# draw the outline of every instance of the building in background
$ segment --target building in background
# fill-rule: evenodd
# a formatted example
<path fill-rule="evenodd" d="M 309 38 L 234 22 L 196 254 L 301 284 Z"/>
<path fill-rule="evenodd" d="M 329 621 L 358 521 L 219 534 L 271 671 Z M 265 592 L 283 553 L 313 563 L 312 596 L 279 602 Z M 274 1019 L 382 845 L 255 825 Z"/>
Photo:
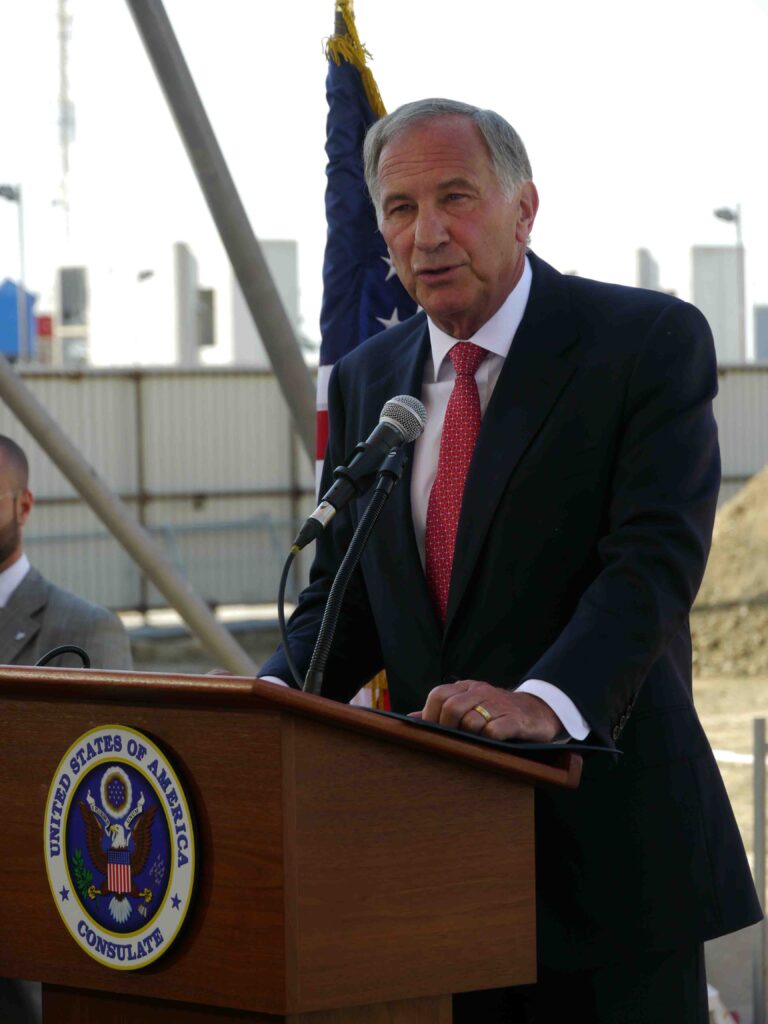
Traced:
<path fill-rule="evenodd" d="M 89 340 L 89 293 L 87 268 L 83 266 L 59 267 L 57 274 L 54 361 L 63 367 L 88 365 L 90 361 Z"/>
<path fill-rule="evenodd" d="M 732 246 L 694 246 L 691 251 L 692 265 L 692 301 L 705 315 L 713 331 L 718 363 L 723 364 L 743 363 L 746 359 L 744 267 L 744 249 L 742 245 Z"/>
<path fill-rule="evenodd" d="M 754 342 L 755 360 L 759 362 L 768 362 L 768 305 L 756 305 L 754 308 Z"/>
<path fill-rule="evenodd" d="M 271 369 L 271 364 L 259 332 L 254 322 L 234 273 L 230 273 L 230 296 L 232 347 L 231 363 L 262 369 Z M 268 266 L 294 331 L 299 335 L 298 244 L 293 240 L 269 240 L 260 242 Z"/>
<path fill-rule="evenodd" d="M 198 365 L 200 345 L 198 309 L 199 302 L 198 263 L 191 249 L 186 243 L 178 242 L 173 247 L 173 267 L 174 327 L 175 365 L 186 367 Z"/>
<path fill-rule="evenodd" d="M 121 253 L 93 268 L 91 279 L 89 364 L 100 367 L 125 365 L 152 366 L 244 365 L 258 369 L 270 369 L 270 362 L 234 274 L 228 264 L 213 273 L 220 287 L 214 289 L 201 283 L 197 257 L 188 244 L 179 241 L 172 247 L 146 253 L 141 263 L 131 265 Z M 265 258 L 290 320 L 303 346 L 311 353 L 311 346 L 299 333 L 298 245 L 294 240 L 261 241 Z"/>
<path fill-rule="evenodd" d="M 649 250 L 645 248 L 639 248 L 636 252 L 636 282 L 638 287 L 658 291 L 662 291 L 659 282 L 659 266 Z"/>

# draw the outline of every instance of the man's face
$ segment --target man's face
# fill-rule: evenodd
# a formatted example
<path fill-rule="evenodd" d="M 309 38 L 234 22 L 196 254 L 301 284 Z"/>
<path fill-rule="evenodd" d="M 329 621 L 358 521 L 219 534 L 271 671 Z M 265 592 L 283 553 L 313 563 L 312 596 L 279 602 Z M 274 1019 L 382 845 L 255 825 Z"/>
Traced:
<path fill-rule="evenodd" d="M 532 181 L 519 186 L 512 199 L 506 198 L 497 179 L 485 141 L 472 120 L 460 115 L 448 115 L 409 127 L 384 146 L 378 164 L 381 210 L 381 230 L 400 280 L 411 295 L 443 331 L 456 338 L 469 339 L 501 306 L 522 275 L 526 242 L 538 208 L 538 197 Z"/>
<path fill-rule="evenodd" d="M 22 549 L 22 528 L 28 518 L 33 502 L 32 494 L 21 485 L 17 472 L 7 461 L 2 453 L 0 453 L 0 572 L 10 566 L 20 557 Z"/>

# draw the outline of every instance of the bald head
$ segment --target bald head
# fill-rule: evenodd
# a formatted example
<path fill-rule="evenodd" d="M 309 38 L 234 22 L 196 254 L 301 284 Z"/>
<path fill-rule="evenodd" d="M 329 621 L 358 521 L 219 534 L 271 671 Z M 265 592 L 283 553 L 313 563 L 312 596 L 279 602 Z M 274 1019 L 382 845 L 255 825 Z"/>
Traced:
<path fill-rule="evenodd" d="M 28 486 L 29 474 L 28 460 L 23 450 L 15 441 L 4 435 L 0 435 L 0 462 L 2 466 L 4 481 L 4 490 L 17 491 L 26 490 Z"/>
<path fill-rule="evenodd" d="M 0 435 L 0 572 L 4 571 L 12 565 L 21 557 L 23 540 L 22 533 L 33 505 L 34 499 L 28 488 L 28 463 L 24 452 L 16 442 L 4 435 Z"/>

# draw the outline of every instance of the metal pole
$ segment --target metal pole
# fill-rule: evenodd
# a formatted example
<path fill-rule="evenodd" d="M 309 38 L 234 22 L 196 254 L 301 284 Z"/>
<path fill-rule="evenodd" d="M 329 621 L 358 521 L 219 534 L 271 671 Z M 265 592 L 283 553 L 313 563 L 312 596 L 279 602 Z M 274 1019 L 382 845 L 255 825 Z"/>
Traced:
<path fill-rule="evenodd" d="M 736 230 L 736 260 L 738 316 L 738 333 L 740 356 L 742 360 L 746 360 L 746 311 L 744 273 L 745 254 L 742 237 L 741 211 L 740 204 L 736 204 L 734 221 Z"/>
<path fill-rule="evenodd" d="M 19 253 L 20 285 L 17 295 L 18 302 L 17 307 L 19 342 L 18 357 L 20 362 L 27 362 L 29 357 L 27 309 L 27 298 L 25 284 L 25 259 L 22 190 L 20 185 L 16 187 L 18 223 Z"/>
<path fill-rule="evenodd" d="M 169 105 L 252 316 L 260 334 L 302 443 L 311 462 L 315 461 L 315 394 L 310 374 L 303 359 L 298 342 L 217 141 L 161 0 L 126 0 Z"/>
<path fill-rule="evenodd" d="M 766 720 L 762 718 L 754 719 L 753 748 L 754 835 L 754 879 L 761 905 L 765 907 L 766 875 L 766 796 L 765 773 L 766 747 Z M 753 1024 L 766 1024 L 765 986 L 765 967 L 766 939 L 765 920 L 756 925 L 754 933 L 753 958 Z"/>
<path fill-rule="evenodd" d="M 113 494 L 58 426 L 28 387 L 14 372 L 4 357 L 0 356 L 0 396 L 130 555 L 179 613 L 217 662 L 234 674 L 252 676 L 257 674 L 257 667 L 224 627 L 216 620 L 208 607 L 177 572 L 163 550 L 141 527 L 122 501 Z"/>

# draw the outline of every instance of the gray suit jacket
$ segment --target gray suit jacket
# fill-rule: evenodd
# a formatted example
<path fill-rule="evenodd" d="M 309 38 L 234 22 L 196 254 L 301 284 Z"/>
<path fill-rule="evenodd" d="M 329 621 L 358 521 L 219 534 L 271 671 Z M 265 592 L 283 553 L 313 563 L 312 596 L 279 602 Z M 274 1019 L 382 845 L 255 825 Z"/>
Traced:
<path fill-rule="evenodd" d="M 133 666 L 128 636 L 118 617 L 106 609 L 91 603 L 47 581 L 35 568 L 31 568 L 4 608 L 0 609 L 0 664 L 33 665 L 52 648 L 65 644 L 74 644 L 83 648 L 90 656 L 92 668 L 128 670 Z M 81 667 L 81 660 L 75 655 L 67 654 L 54 659 L 51 664 L 57 667 Z"/>

